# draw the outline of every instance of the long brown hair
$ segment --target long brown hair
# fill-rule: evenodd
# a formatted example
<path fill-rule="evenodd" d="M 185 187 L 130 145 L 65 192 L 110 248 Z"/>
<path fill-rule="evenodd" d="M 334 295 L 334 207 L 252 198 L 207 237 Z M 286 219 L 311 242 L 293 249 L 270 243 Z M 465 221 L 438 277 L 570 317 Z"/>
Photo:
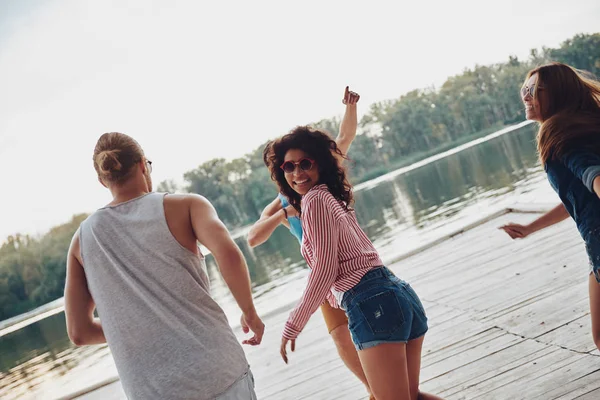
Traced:
<path fill-rule="evenodd" d="M 534 93 L 540 103 L 542 121 L 537 136 L 537 144 L 540 160 L 544 165 L 549 160 L 561 157 L 577 148 L 586 148 L 595 152 L 600 152 L 600 83 L 589 74 L 564 64 L 555 62 L 538 67 L 529 72 L 526 81 L 534 74 L 538 74 L 536 92 L 541 86 L 547 95 L 543 97 L 544 105 L 537 93 Z"/>
<path fill-rule="evenodd" d="M 106 183 L 110 182 L 119 185 L 125 182 L 130 176 L 134 165 L 145 159 L 144 153 L 137 141 L 125 134 L 117 132 L 104 133 L 98 140 L 94 150 L 93 158 L 94 166 L 99 178 Z"/>
<path fill-rule="evenodd" d="M 272 180 L 276 182 L 281 193 L 286 196 L 293 207 L 300 213 L 301 195 L 291 188 L 285 178 L 284 171 L 279 167 L 283 164 L 286 153 L 292 149 L 299 149 L 316 161 L 319 173 L 319 184 L 326 184 L 332 195 L 343 203 L 346 210 L 353 200 L 352 188 L 346 178 L 345 170 L 340 164 L 335 154 L 345 158 L 334 140 L 324 132 L 307 126 L 298 126 L 286 135 L 267 144 L 263 153 L 263 160 L 270 170 Z"/>

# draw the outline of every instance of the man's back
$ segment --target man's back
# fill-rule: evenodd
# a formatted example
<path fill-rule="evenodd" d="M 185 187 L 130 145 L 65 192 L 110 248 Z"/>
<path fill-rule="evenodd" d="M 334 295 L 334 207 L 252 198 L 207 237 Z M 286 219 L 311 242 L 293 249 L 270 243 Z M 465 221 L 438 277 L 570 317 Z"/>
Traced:
<path fill-rule="evenodd" d="M 125 391 L 129 398 L 209 399 L 223 392 L 247 371 L 247 363 L 244 354 L 221 309 L 210 296 L 208 279 L 203 258 L 197 250 L 189 209 L 185 209 L 184 197 L 150 193 L 129 201 L 100 209 L 82 223 L 79 236 L 80 252 L 90 292 L 95 302 L 104 332 L 114 357 Z"/>

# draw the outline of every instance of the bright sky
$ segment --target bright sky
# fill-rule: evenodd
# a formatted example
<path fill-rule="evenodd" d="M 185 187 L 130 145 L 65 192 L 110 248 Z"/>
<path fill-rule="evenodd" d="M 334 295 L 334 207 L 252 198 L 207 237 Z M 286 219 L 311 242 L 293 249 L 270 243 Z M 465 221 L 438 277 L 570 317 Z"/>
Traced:
<path fill-rule="evenodd" d="M 596 0 L 517 0 L 347 1 L 234 1 L 126 0 L 100 1 L 76 0 L 0 0 L 0 183 L 3 193 L 0 214 L 0 241 L 15 232 L 39 234 L 81 212 L 90 212 L 110 201 L 109 192 L 97 183 L 90 156 L 98 136 L 107 131 L 121 131 L 136 138 L 154 164 L 154 183 L 170 178 L 181 181 L 183 173 L 214 157 L 238 158 L 266 140 L 279 136 L 296 125 L 341 115 L 343 86 L 348 85 L 362 95 L 358 106 L 362 115 L 373 102 L 395 98 L 412 89 L 441 84 L 449 76 L 461 73 L 465 67 L 506 61 L 511 54 L 526 58 L 531 48 L 554 47 L 575 34 L 600 31 L 600 3 Z"/>

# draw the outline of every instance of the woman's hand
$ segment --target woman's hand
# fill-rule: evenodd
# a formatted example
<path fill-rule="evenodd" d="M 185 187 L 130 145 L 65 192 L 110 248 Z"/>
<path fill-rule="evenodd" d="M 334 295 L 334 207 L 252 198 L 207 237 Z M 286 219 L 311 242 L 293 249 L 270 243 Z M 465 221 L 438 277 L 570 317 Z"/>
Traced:
<path fill-rule="evenodd" d="M 360 97 L 361 96 L 357 93 L 352 91 L 350 91 L 348 86 L 346 86 L 344 96 L 342 102 L 343 104 L 348 105 L 354 105 L 359 101 Z"/>
<path fill-rule="evenodd" d="M 288 341 L 291 342 L 291 351 L 294 352 L 295 350 L 295 339 L 290 340 L 282 337 L 282 340 L 280 349 L 280 353 L 284 362 L 287 364 L 288 363 L 287 350 L 287 345 Z"/>
<path fill-rule="evenodd" d="M 499 228 L 499 229 L 503 230 L 513 239 L 524 238 L 533 233 L 532 229 L 528 225 L 524 225 L 512 223 L 509 223 Z"/>

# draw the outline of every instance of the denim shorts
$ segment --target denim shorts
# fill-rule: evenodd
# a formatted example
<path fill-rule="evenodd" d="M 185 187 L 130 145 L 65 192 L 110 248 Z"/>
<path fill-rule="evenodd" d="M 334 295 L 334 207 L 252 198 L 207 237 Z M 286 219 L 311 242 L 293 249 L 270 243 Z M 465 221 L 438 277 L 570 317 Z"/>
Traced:
<path fill-rule="evenodd" d="M 593 273 L 598 283 L 600 283 L 600 228 L 596 228 L 589 231 L 586 235 L 584 239 L 587 253 L 589 258 L 590 265 L 590 269 L 589 273 Z"/>
<path fill-rule="evenodd" d="M 384 343 L 391 343 L 406 342 L 423 336 L 428 330 L 427 319 L 423 306 L 417 295 L 408 283 L 398 278 L 386 267 L 378 267 L 366 273 L 357 285 L 344 293 L 341 306 L 345 310 L 349 320 L 349 329 L 356 348 L 360 350 Z"/>

